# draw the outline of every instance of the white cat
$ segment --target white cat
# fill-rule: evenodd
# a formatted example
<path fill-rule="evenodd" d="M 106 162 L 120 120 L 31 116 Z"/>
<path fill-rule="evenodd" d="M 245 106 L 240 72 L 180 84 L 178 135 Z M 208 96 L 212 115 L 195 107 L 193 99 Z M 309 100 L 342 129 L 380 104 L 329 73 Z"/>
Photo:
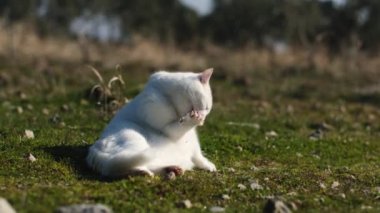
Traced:
<path fill-rule="evenodd" d="M 209 81 L 214 69 L 208 69 L 201 73 L 178 72 L 172 73 L 161 71 L 153 74 L 142 92 L 118 112 L 103 132 L 99 140 L 90 147 L 87 159 L 87 164 L 105 176 L 116 177 L 121 177 L 136 173 L 141 173 L 152 175 L 172 171 L 177 175 L 195 167 L 211 171 L 216 171 L 215 165 L 202 155 L 198 138 L 196 131 L 196 127 L 203 124 L 212 107 L 212 96 Z"/>

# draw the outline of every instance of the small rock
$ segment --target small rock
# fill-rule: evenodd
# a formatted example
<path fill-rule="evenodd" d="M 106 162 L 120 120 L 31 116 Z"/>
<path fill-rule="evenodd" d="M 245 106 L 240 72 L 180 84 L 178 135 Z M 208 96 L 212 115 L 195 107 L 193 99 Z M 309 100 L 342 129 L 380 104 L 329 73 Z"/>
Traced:
<path fill-rule="evenodd" d="M 292 212 L 284 202 L 278 199 L 269 199 L 265 205 L 264 208 L 263 212 L 266 213 L 290 213 Z"/>
<path fill-rule="evenodd" d="M 165 174 L 165 179 L 168 180 L 175 180 L 176 178 L 176 174 L 172 171 Z"/>
<path fill-rule="evenodd" d="M 16 213 L 16 212 L 8 202 L 6 199 L 0 197 L 0 212 L 3 213 Z"/>
<path fill-rule="evenodd" d="M 108 207 L 104 205 L 100 204 L 78 204 L 80 205 L 76 205 L 66 206 L 60 207 L 55 210 L 55 213 L 112 213 L 113 211 Z"/>
<path fill-rule="evenodd" d="M 237 146 L 237 150 L 241 152 L 242 150 L 243 152 L 243 148 L 241 146 Z"/>
<path fill-rule="evenodd" d="M 266 137 L 270 138 L 274 138 L 278 136 L 278 135 L 275 131 L 271 130 L 273 131 L 266 132 L 265 135 Z"/>
<path fill-rule="evenodd" d="M 189 209 L 190 207 L 191 209 L 192 205 L 191 201 L 187 199 L 188 200 L 184 200 L 180 202 L 180 207 Z"/>
<path fill-rule="evenodd" d="M 24 134 L 27 139 L 34 139 L 35 135 L 34 137 L 34 132 L 31 130 L 25 130 Z"/>
<path fill-rule="evenodd" d="M 264 188 L 257 182 L 259 181 L 253 181 L 250 185 L 251 189 L 254 190 L 261 190 Z"/>
<path fill-rule="evenodd" d="M 344 199 L 346 198 L 346 195 L 343 193 L 342 194 L 341 192 L 340 197 Z"/>
<path fill-rule="evenodd" d="M 50 112 L 47 108 L 43 108 L 42 111 L 42 112 L 44 115 L 48 115 Z"/>
<path fill-rule="evenodd" d="M 229 200 L 230 198 L 230 196 L 226 194 L 223 194 L 222 197 L 223 200 Z"/>
<path fill-rule="evenodd" d="M 66 112 L 70 110 L 70 107 L 66 104 L 64 104 L 60 107 L 62 111 Z"/>
<path fill-rule="evenodd" d="M 226 170 L 229 172 L 235 172 L 236 170 L 234 168 L 230 167 Z"/>
<path fill-rule="evenodd" d="M 247 187 L 246 186 L 242 184 L 238 184 L 238 188 L 241 190 L 246 190 Z"/>
<path fill-rule="evenodd" d="M 287 105 L 286 111 L 288 112 L 286 113 L 292 114 L 294 111 L 294 107 L 291 105 Z"/>
<path fill-rule="evenodd" d="M 260 129 L 260 125 L 258 123 L 254 123 L 253 122 L 252 127 L 258 130 Z"/>
<path fill-rule="evenodd" d="M 367 210 L 372 209 L 374 208 L 372 206 L 368 206 L 365 205 L 361 206 L 362 211 L 363 210 Z"/>
<path fill-rule="evenodd" d="M 340 184 L 338 181 L 334 181 L 331 186 L 332 189 L 336 189 Z"/>
<path fill-rule="evenodd" d="M 26 108 L 31 111 L 32 110 L 34 109 L 33 105 L 29 104 L 28 105 L 27 103 Z"/>
<path fill-rule="evenodd" d="M 19 114 L 22 114 L 23 112 L 23 108 L 21 106 L 17 106 L 16 108 L 16 112 Z"/>
<path fill-rule="evenodd" d="M 374 189 L 375 193 L 380 194 L 380 186 L 376 187 Z"/>
<path fill-rule="evenodd" d="M 296 155 L 296 156 L 301 158 L 302 157 L 304 156 L 302 154 L 297 152 Z"/>
<path fill-rule="evenodd" d="M 259 169 L 259 168 L 253 165 L 253 166 L 250 167 L 250 169 L 254 171 L 258 171 Z"/>
<path fill-rule="evenodd" d="M 297 196 L 298 194 L 298 193 L 294 191 L 292 192 L 287 193 L 288 196 Z"/>
<path fill-rule="evenodd" d="M 319 185 L 321 189 L 326 189 L 326 185 L 324 183 L 320 183 Z"/>
<path fill-rule="evenodd" d="M 214 206 L 210 208 L 210 211 L 214 213 L 223 212 L 225 211 L 225 208 L 218 206 Z"/>
<path fill-rule="evenodd" d="M 28 158 L 29 161 L 34 162 L 37 160 L 31 153 L 29 153 Z"/>

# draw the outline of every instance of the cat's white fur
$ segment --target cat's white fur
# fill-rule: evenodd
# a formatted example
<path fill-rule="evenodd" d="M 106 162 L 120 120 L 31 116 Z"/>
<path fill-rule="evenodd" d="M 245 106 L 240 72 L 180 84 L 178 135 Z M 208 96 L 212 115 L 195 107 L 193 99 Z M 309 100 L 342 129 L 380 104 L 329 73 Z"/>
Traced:
<path fill-rule="evenodd" d="M 216 171 L 215 165 L 202 155 L 196 130 L 197 126 L 202 125 L 212 106 L 212 96 L 209 81 L 213 71 L 211 68 L 201 73 L 179 72 L 173 73 L 162 71 L 153 74 L 141 93 L 119 111 L 111 121 L 94 145 L 90 147 L 87 159 L 87 164 L 105 176 L 121 177 L 135 171 L 142 171 L 150 175 L 161 173 L 166 167 L 173 166 L 180 167 L 183 171 L 190 170 L 195 167 L 211 171 Z"/>

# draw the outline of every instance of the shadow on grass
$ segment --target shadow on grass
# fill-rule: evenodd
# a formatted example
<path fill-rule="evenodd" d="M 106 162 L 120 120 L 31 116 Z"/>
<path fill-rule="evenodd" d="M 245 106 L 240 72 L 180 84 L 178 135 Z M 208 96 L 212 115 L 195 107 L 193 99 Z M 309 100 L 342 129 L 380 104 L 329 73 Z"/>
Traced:
<path fill-rule="evenodd" d="M 56 161 L 63 164 L 69 164 L 73 169 L 78 179 L 94 180 L 107 182 L 116 180 L 106 177 L 102 176 L 91 169 L 86 163 L 86 158 L 88 151 L 89 145 L 72 146 L 68 145 L 59 145 L 61 146 L 45 147 L 43 149 L 44 151 L 51 155 L 54 159 Z"/>

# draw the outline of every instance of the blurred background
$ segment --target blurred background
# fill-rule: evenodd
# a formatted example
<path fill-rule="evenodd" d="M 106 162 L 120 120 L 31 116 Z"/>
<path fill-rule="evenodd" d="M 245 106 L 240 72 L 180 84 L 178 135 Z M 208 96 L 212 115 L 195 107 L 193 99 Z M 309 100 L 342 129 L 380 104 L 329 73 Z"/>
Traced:
<path fill-rule="evenodd" d="M 370 81 L 376 82 L 378 76 L 380 35 L 380 1 L 374 0 L 160 0 L 153 1 L 145 0 L 112 1 L 100 0 L 26 0 L 20 1 L 0 0 L 0 60 L 3 67 L 13 67 L 13 74 L 22 66 L 27 67 L 28 73 L 42 72 L 40 80 L 58 73 L 80 73 L 74 70 L 84 70 L 83 65 L 91 65 L 101 70 L 114 69 L 117 64 L 129 71 L 144 70 L 148 72 L 159 69 L 180 70 L 200 70 L 210 67 L 215 67 L 218 77 L 236 82 L 240 85 L 249 86 L 262 75 L 272 75 L 280 73 L 282 79 L 289 75 L 304 73 L 325 74 L 329 77 L 345 79 L 350 75 L 354 86 L 359 86 L 359 77 L 365 85 Z M 8 68 L 0 74 L 0 83 L 13 82 Z M 300 88 L 313 90 L 308 82 Z M 28 79 L 22 84 L 28 84 Z"/>

